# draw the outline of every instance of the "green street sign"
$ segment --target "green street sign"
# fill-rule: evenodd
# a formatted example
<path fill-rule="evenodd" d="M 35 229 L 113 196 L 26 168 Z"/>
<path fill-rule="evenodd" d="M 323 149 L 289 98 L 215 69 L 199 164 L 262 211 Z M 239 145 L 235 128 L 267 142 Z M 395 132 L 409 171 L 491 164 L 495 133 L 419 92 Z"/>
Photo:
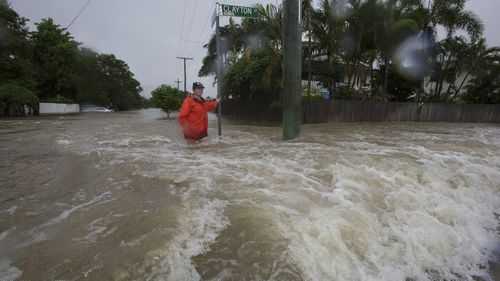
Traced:
<path fill-rule="evenodd" d="M 218 15 L 225 16 L 243 17 L 254 18 L 259 18 L 259 12 L 257 8 L 240 6 L 227 5 L 223 4 L 219 4 L 218 7 Z"/>

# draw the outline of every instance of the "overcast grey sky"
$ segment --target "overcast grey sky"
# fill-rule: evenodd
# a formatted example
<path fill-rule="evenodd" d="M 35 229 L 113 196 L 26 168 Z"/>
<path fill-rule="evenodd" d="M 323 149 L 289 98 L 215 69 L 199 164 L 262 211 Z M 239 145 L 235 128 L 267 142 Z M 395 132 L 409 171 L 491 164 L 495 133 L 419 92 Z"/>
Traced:
<path fill-rule="evenodd" d="M 183 1 L 161 0 L 92 0 L 80 16 L 71 26 L 69 30 L 76 40 L 100 53 L 113 53 L 120 59 L 126 61 L 144 89 L 143 95 L 149 97 L 149 92 L 161 84 L 169 84 L 175 86 L 174 79 L 183 80 L 183 62 L 175 57 L 192 57 L 193 61 L 187 61 L 187 71 L 188 91 L 193 81 L 200 81 L 207 86 L 205 96 L 216 97 L 216 90 L 212 87 L 213 77 L 199 78 L 197 74 L 207 49 L 201 48 L 214 30 L 210 22 L 216 0 L 187 0 Z M 66 27 L 88 0 L 10 0 L 14 9 L 22 16 L 28 18 L 30 29 L 43 18 L 51 17 L 59 25 Z M 470 0 L 466 7 L 481 17 L 485 25 L 485 33 L 489 46 L 500 46 L 500 33 L 496 29 L 499 23 L 500 0 Z M 247 6 L 257 3 L 265 4 L 282 2 L 278 0 L 219 0 L 220 3 Z M 226 24 L 228 19 L 224 18 L 220 24 Z M 183 84 L 179 87 L 183 90 Z"/>

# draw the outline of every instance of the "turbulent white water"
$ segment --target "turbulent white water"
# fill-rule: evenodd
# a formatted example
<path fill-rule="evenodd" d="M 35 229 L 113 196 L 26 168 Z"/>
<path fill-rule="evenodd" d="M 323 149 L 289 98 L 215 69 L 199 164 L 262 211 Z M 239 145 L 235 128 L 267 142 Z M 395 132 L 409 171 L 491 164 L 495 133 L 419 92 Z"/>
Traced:
<path fill-rule="evenodd" d="M 500 126 L 480 124 L 398 123 L 304 125 L 300 138 L 283 143 L 280 128 L 250 126 L 225 122 L 223 138 L 217 139 L 215 129 L 209 129 L 210 140 L 197 145 L 186 145 L 175 121 L 162 119 L 159 111 L 149 110 L 129 114 L 89 115 L 58 119 L 41 119 L 39 125 L 29 120 L 0 121 L 2 153 L 12 160 L 2 159 L 0 169 L 3 196 L 0 209 L 0 280 L 52 280 L 56 279 L 127 280 L 482 280 L 495 280 L 489 274 L 489 264 L 500 245 L 499 223 L 500 207 Z"/>

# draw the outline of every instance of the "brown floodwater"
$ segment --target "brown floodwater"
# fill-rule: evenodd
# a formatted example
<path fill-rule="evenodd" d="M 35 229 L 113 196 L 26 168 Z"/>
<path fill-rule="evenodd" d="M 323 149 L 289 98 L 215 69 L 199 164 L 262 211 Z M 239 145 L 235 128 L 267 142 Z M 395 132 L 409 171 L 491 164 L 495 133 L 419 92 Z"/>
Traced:
<path fill-rule="evenodd" d="M 280 127 L 259 127 L 224 119 L 222 139 L 217 137 L 215 115 L 210 116 L 209 140 L 195 145 L 186 144 L 175 119 L 168 120 L 162 111 L 151 109 L 131 112 L 95 113 L 22 119 L 0 119 L 0 280 L 357 280 L 494 280 L 494 262 L 500 253 L 500 126 L 496 124 L 400 123 L 364 123 L 303 125 L 300 137 L 292 141 L 282 141 Z"/>

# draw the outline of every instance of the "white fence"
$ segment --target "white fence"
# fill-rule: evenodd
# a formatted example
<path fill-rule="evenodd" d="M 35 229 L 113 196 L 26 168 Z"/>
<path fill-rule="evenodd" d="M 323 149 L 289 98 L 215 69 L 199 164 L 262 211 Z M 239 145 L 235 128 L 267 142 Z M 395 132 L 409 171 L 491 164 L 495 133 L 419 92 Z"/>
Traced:
<path fill-rule="evenodd" d="M 40 103 L 39 112 L 41 114 L 63 114 L 78 113 L 80 112 L 80 108 L 79 104 L 70 104 L 50 103 Z"/>

